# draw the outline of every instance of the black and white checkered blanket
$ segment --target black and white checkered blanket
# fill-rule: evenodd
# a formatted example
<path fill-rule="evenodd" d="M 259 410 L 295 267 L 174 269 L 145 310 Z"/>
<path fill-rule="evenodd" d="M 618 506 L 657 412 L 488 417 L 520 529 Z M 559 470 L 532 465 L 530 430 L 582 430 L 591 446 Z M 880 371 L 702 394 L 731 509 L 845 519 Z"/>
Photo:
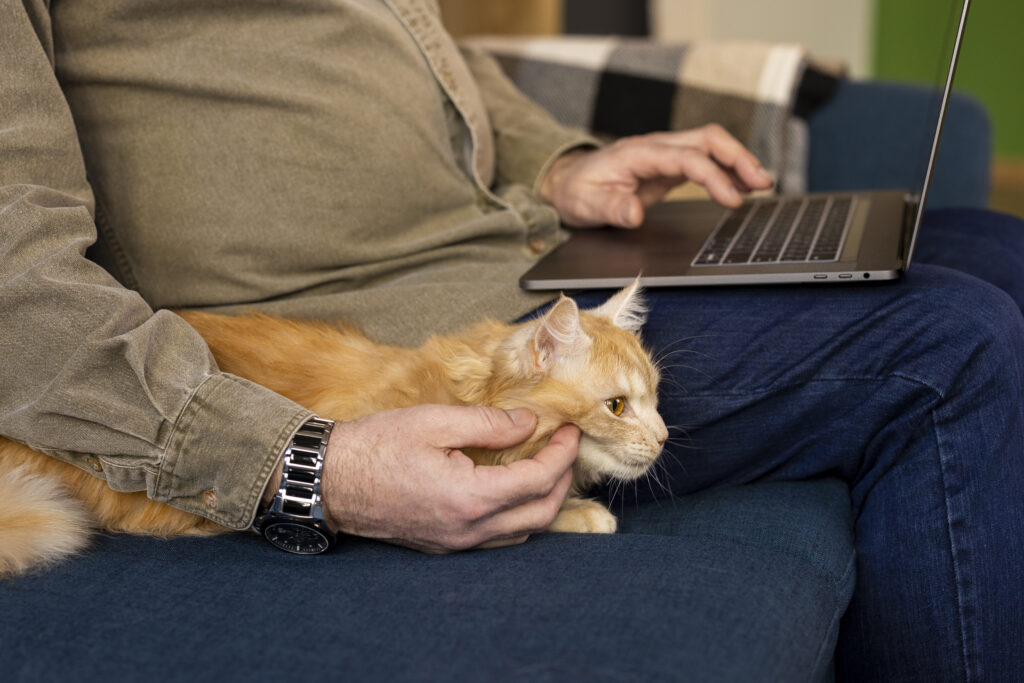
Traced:
<path fill-rule="evenodd" d="M 807 129 L 803 120 L 794 115 L 797 92 L 809 58 L 804 49 L 796 45 L 749 42 L 697 42 L 686 44 L 663 44 L 648 40 L 611 37 L 514 37 L 480 36 L 464 42 L 493 54 L 518 87 L 563 123 L 608 138 L 660 130 L 682 130 L 717 121 L 745 144 L 777 178 L 780 191 L 798 192 L 806 189 Z"/>

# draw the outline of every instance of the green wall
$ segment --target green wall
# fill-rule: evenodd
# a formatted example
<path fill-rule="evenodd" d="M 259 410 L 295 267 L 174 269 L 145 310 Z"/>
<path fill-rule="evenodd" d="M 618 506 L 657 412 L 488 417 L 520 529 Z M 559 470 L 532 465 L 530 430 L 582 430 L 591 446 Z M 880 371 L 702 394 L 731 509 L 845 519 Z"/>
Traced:
<path fill-rule="evenodd" d="M 1005 159 L 1024 160 L 1024 0 L 973 0 L 955 82 L 955 89 L 974 95 L 985 104 L 992 119 L 995 157 Z M 961 0 L 876 0 L 876 43 L 874 59 L 874 75 L 879 79 L 935 84 L 942 80 L 937 65 L 943 58 L 946 40 L 951 50 L 953 36 L 951 26 L 955 27 Z"/>

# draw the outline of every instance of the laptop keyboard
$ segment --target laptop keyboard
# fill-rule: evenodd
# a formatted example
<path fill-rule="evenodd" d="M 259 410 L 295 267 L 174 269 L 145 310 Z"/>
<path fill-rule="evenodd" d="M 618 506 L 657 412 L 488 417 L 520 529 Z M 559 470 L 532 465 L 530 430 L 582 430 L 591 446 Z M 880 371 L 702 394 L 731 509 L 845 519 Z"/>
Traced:
<path fill-rule="evenodd" d="M 805 198 L 764 200 L 745 204 L 737 209 L 727 212 L 705 243 L 693 263 L 701 266 L 836 261 L 841 253 L 855 203 L 853 197 L 809 197 Z"/>

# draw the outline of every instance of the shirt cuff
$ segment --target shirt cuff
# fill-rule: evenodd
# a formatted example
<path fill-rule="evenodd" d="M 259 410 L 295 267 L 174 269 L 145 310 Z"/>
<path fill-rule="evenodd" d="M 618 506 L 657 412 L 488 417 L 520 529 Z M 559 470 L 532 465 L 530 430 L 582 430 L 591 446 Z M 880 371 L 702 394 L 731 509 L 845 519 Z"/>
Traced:
<path fill-rule="evenodd" d="M 209 519 L 231 529 L 244 529 L 251 525 L 266 484 L 292 436 L 313 413 L 290 400 L 250 381 L 225 373 L 210 376 L 198 387 L 184 407 L 169 441 L 151 497 L 174 507 Z"/>

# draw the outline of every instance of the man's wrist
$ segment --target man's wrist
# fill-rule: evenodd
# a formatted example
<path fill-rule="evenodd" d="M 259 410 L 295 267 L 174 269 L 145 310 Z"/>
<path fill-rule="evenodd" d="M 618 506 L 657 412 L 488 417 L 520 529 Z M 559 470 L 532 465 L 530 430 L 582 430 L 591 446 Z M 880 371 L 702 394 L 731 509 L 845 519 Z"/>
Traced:
<path fill-rule="evenodd" d="M 571 149 L 554 160 L 548 168 L 539 186 L 539 192 L 541 199 L 550 204 L 555 205 L 556 195 L 558 188 L 562 183 L 567 170 L 581 157 L 594 150 L 590 147 L 577 147 Z"/>
<path fill-rule="evenodd" d="M 292 436 L 279 466 L 274 468 L 278 483 L 275 490 L 273 477 L 265 488 L 262 499 L 270 502 L 259 512 L 252 527 L 277 548 L 299 554 L 318 554 L 330 549 L 335 544 L 336 534 L 325 518 L 323 499 L 324 465 L 328 442 L 335 424 L 332 420 L 310 416 Z"/>
<path fill-rule="evenodd" d="M 279 488 L 283 469 L 283 460 L 284 454 L 282 453 L 271 475 L 268 480 L 262 495 L 258 513 L 262 513 L 265 509 L 269 507 Z"/>

